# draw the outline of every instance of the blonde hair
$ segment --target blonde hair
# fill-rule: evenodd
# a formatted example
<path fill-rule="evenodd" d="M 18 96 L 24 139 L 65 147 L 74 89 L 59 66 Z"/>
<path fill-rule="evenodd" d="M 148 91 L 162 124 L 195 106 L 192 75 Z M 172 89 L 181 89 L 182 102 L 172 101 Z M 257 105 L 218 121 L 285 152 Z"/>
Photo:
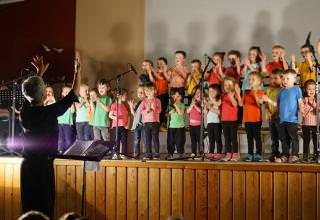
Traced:
<path fill-rule="evenodd" d="M 231 81 L 235 87 L 236 82 L 235 78 L 227 76 L 222 80 L 222 84 L 221 89 L 224 93 L 225 92 L 224 85 L 225 82 L 227 81 Z"/>

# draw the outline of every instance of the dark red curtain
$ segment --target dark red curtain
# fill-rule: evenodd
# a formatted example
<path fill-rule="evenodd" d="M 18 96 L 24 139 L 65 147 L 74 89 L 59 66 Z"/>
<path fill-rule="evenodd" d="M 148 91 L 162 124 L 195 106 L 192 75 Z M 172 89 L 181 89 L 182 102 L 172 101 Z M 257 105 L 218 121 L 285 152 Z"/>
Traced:
<path fill-rule="evenodd" d="M 65 76 L 67 81 L 72 80 L 74 51 L 75 43 L 75 12 L 76 14 L 75 0 L 24 0 L 26 1 L 10 4 L 0 5 L 0 80 L 10 80 L 20 76 L 22 68 L 31 68 L 30 62 L 33 55 L 43 55 L 45 60 L 49 62 L 50 66 L 45 76 L 46 80 L 50 82 L 56 81 L 58 77 Z M 63 48 L 63 52 L 59 53 L 51 49 L 54 48 Z M 43 49 L 42 44 L 47 45 L 51 51 L 47 52 Z M 21 73 L 26 75 L 26 72 Z"/>

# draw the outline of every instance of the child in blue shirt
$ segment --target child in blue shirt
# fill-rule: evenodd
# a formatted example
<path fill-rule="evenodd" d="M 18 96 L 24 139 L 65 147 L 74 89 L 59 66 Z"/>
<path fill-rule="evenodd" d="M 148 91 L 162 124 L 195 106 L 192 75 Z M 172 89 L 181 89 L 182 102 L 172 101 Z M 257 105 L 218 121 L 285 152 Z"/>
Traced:
<path fill-rule="evenodd" d="M 284 88 L 280 92 L 278 97 L 277 104 L 279 109 L 280 117 L 280 132 L 282 147 L 283 152 L 281 158 L 277 158 L 275 162 L 287 162 L 289 157 L 289 148 L 292 143 L 292 155 L 291 162 L 297 162 L 299 159 L 299 150 L 298 127 L 298 110 L 302 111 L 303 107 L 302 92 L 299 86 L 294 86 L 296 79 L 296 73 L 294 69 L 289 69 L 284 72 L 283 77 L 283 82 Z"/>

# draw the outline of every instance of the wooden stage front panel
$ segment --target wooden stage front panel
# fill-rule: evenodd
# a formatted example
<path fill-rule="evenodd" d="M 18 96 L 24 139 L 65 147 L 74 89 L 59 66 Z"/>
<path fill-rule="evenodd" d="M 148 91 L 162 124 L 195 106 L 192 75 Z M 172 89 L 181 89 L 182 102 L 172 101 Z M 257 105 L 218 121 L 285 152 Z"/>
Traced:
<path fill-rule="evenodd" d="M 100 163 L 101 169 L 97 172 L 87 172 L 86 179 L 86 215 L 94 219 L 166 219 L 169 215 L 183 216 L 189 219 L 251 219 L 255 220 L 260 219 L 320 219 L 320 165 L 314 164 L 238 163 L 186 162 L 176 162 L 156 161 L 148 162 L 126 161 L 104 161 Z M 55 164 L 56 180 L 56 217 L 70 211 L 81 212 L 82 162 L 67 160 L 56 160 Z M 13 219 L 20 214 L 19 173 L 20 159 L 12 158 L 0 158 L 0 219 Z"/>

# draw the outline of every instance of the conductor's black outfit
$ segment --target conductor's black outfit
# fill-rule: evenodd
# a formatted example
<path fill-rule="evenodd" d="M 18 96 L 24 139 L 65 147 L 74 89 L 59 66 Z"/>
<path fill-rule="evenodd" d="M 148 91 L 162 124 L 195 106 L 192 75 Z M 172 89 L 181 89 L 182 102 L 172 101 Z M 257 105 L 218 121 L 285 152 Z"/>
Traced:
<path fill-rule="evenodd" d="M 21 110 L 20 117 L 21 123 L 24 130 L 24 136 L 23 140 L 24 150 L 24 159 L 21 166 L 21 196 L 23 212 L 34 210 L 40 211 L 52 218 L 54 213 L 55 184 L 53 162 L 55 156 L 57 152 L 58 138 L 58 126 L 57 117 L 62 115 L 72 104 L 78 100 L 72 89 L 67 96 L 61 100 L 49 106 L 33 106 L 28 102 L 25 103 Z"/>

